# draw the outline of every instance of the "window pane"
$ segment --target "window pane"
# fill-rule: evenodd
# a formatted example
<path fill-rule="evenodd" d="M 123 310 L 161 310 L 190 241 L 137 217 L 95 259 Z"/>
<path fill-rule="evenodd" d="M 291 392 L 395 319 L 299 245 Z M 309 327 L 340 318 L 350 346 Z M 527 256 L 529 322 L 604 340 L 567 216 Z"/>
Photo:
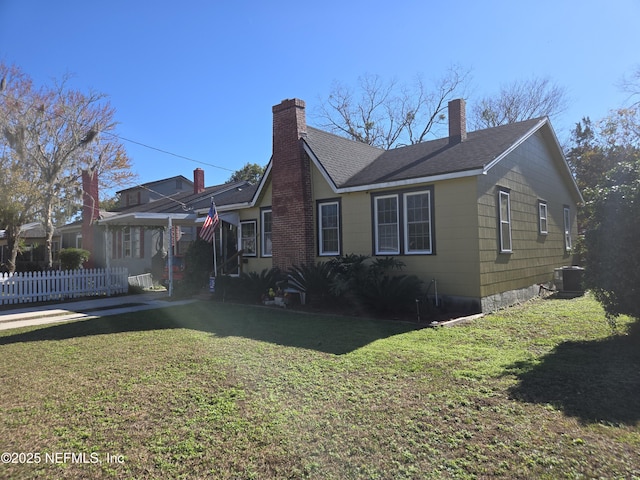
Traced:
<path fill-rule="evenodd" d="M 323 232 L 322 245 L 322 253 L 337 252 L 338 248 L 338 241 L 337 230 L 326 230 Z"/>
<path fill-rule="evenodd" d="M 500 194 L 501 204 L 501 221 L 508 222 L 509 222 L 509 195 L 503 192 Z"/>
<path fill-rule="evenodd" d="M 511 250 L 511 246 L 510 225 L 507 223 L 502 223 L 501 226 L 501 232 L 502 250 L 505 251 L 509 251 Z"/>
<path fill-rule="evenodd" d="M 381 252 L 398 252 L 398 245 L 397 230 L 396 226 L 392 225 L 379 225 L 379 234 L 378 238 L 379 242 L 378 249 Z"/>
<path fill-rule="evenodd" d="M 323 228 L 337 228 L 337 204 L 332 204 L 330 205 L 321 205 L 322 217 L 322 224 Z"/>

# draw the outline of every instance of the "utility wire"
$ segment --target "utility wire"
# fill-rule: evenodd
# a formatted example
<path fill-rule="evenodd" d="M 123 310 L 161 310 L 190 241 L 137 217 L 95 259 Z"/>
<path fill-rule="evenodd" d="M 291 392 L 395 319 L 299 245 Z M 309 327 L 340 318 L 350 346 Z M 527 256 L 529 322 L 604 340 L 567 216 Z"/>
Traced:
<path fill-rule="evenodd" d="M 99 132 L 94 132 L 94 136 L 98 133 L 103 133 L 127 142 L 131 143 L 165 154 L 203 165 L 231 172 L 234 172 L 235 170 L 199 160 L 179 154 L 178 154 L 156 147 L 131 139 L 127 138 L 115 133 L 104 130 Z M 49 119 L 56 118 L 60 118 L 68 122 L 72 122 L 75 121 L 66 116 L 66 117 L 61 113 L 55 113 L 49 114 Z M 0 88 L 0 95 L 6 98 L 11 98 L 5 93 L 1 93 L 4 88 Z M 11 97 L 12 99 L 25 105 L 25 102 L 21 99 Z M 5 78 L 0 81 L 4 82 Z M 85 128 L 91 128 L 90 126 Z"/>
<path fill-rule="evenodd" d="M 227 171 L 234 172 L 235 170 L 198 160 L 185 156 L 178 154 L 162 149 L 148 145 L 138 141 L 123 137 L 121 135 L 108 131 L 104 131 L 100 133 L 104 133 L 125 141 L 156 151 L 179 158 L 200 164 Z"/>

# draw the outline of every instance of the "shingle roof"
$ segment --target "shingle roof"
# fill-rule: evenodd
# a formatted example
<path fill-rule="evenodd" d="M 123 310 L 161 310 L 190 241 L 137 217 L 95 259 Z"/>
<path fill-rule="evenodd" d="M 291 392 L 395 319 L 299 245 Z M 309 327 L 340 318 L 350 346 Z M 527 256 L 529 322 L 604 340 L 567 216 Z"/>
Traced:
<path fill-rule="evenodd" d="M 307 127 L 307 136 L 305 140 L 318 159 L 333 182 L 339 187 L 378 158 L 385 151 L 364 143 L 355 141 L 311 127 Z"/>
<path fill-rule="evenodd" d="M 468 133 L 466 141 L 455 144 L 449 144 L 448 138 L 439 139 L 418 144 L 387 150 L 376 148 L 310 127 L 305 141 L 326 172 L 338 188 L 344 188 L 377 184 L 435 176 L 484 168 L 519 141 L 534 128 L 544 123 L 545 118 L 538 118 Z"/>
<path fill-rule="evenodd" d="M 157 184 L 162 183 L 168 182 L 176 179 L 180 179 L 188 185 L 193 185 L 192 181 L 182 175 L 175 176 L 159 180 L 151 181 L 146 183 L 133 186 L 122 190 L 117 191 L 115 192 L 119 194 L 130 190 L 134 190 L 140 188 L 150 188 Z"/>
<path fill-rule="evenodd" d="M 239 182 L 231 182 L 220 185 L 205 188 L 205 190 L 199 193 L 185 192 L 165 197 L 148 203 L 132 206 L 118 212 L 118 214 L 135 213 L 183 213 L 208 208 L 213 197 L 217 207 L 242 203 L 251 201 L 257 187 L 244 181 Z"/>

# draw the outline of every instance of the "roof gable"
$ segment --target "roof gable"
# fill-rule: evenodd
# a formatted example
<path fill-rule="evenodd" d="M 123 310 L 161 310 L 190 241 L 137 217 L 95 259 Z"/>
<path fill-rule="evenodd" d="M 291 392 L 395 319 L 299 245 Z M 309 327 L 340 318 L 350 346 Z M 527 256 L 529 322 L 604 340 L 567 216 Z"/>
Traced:
<path fill-rule="evenodd" d="M 305 142 L 319 161 L 319 166 L 337 188 L 344 185 L 354 176 L 371 164 L 386 151 L 364 143 L 355 141 L 311 127 L 307 127 L 307 136 Z"/>

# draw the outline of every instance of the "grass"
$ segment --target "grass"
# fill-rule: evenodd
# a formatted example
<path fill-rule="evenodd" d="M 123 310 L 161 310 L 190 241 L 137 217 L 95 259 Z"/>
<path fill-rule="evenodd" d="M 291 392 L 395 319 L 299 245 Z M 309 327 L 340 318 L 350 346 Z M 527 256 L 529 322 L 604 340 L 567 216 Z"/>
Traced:
<path fill-rule="evenodd" d="M 598 304 L 589 296 L 571 300 L 539 300 L 453 328 L 423 329 L 411 324 L 331 316 L 309 315 L 279 310 L 204 302 L 170 308 L 0 333 L 0 451 L 5 452 L 40 452 L 40 463 L 0 465 L 0 478 L 260 478 L 364 479 L 517 478 L 537 479 L 640 478 L 640 328 L 628 318 L 621 319 L 618 333 L 612 333 Z M 54 457 L 55 452 L 75 453 L 77 457 Z"/>

